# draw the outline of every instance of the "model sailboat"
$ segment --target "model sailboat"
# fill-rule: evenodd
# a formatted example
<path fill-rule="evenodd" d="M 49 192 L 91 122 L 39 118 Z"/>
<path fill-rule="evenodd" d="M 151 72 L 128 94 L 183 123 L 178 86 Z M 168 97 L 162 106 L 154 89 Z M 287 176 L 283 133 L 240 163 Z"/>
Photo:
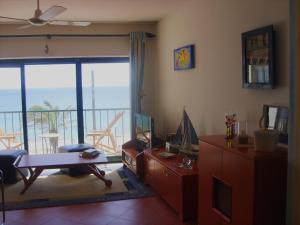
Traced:
<path fill-rule="evenodd" d="M 178 128 L 175 136 L 172 142 L 171 143 L 171 148 L 175 148 L 179 150 L 181 152 L 191 155 L 198 155 L 198 138 L 195 130 L 190 119 L 185 110 L 183 110 L 183 117 Z"/>

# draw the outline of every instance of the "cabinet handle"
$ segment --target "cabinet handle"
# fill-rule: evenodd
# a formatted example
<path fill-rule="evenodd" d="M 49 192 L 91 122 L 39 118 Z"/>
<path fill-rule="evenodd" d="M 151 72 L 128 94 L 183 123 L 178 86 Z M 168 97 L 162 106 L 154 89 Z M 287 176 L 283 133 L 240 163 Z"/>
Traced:
<path fill-rule="evenodd" d="M 165 170 L 163 172 L 165 176 L 169 176 L 168 172 Z"/>

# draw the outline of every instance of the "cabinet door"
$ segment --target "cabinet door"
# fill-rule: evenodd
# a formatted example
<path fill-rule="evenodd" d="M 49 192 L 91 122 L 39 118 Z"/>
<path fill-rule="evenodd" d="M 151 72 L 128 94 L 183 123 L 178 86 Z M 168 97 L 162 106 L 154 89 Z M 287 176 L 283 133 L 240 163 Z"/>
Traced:
<path fill-rule="evenodd" d="M 159 163 L 160 162 L 155 161 L 155 175 L 154 179 L 155 185 L 155 189 L 159 194 L 160 196 L 164 196 L 168 189 L 168 184 L 166 180 L 165 171 L 165 167 Z"/>
<path fill-rule="evenodd" d="M 216 212 L 213 208 L 213 187 L 214 177 L 221 177 L 222 154 L 222 150 L 217 147 L 208 144 L 204 142 L 200 142 L 198 162 L 199 174 L 198 205 L 198 225 L 221 225 L 221 218 Z"/>
<path fill-rule="evenodd" d="M 153 158 L 146 154 L 145 154 L 144 158 L 144 162 L 145 178 L 145 182 L 150 185 L 153 186 L 155 186 L 155 162 Z"/>
<path fill-rule="evenodd" d="M 239 155 L 229 152 L 223 151 L 223 172 L 222 177 L 226 183 L 229 183 L 232 188 L 232 206 L 231 211 L 232 213 L 231 218 L 230 225 L 253 225 L 253 190 L 254 186 L 253 182 L 254 178 L 254 169 L 253 160 L 251 160 L 244 158 Z M 226 225 L 230 223 L 224 221 L 223 224 Z"/>
<path fill-rule="evenodd" d="M 181 210 L 182 202 L 182 197 L 181 184 L 180 177 L 178 176 L 168 169 L 165 168 L 163 172 L 164 172 L 164 183 L 165 181 L 164 188 L 164 192 L 162 196 L 175 211 L 177 211 L 180 215 L 181 217 L 182 209 Z"/>

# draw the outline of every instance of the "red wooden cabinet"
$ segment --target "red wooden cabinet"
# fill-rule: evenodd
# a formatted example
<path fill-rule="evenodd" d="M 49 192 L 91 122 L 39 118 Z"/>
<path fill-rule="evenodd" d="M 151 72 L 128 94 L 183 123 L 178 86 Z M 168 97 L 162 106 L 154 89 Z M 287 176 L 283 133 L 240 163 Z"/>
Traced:
<path fill-rule="evenodd" d="M 182 156 L 177 156 L 171 159 L 165 159 L 158 156 L 158 152 L 159 153 L 165 150 L 163 149 L 159 151 L 148 150 L 144 152 L 144 162 L 145 182 L 151 186 L 161 197 L 163 199 L 178 213 L 181 220 L 196 219 L 197 215 L 197 202 L 198 180 L 198 170 L 196 164 L 193 169 L 183 169 L 178 167 L 178 165 L 182 160 Z"/>
<path fill-rule="evenodd" d="M 139 153 L 136 149 L 132 148 L 128 148 L 126 149 L 122 149 L 122 160 L 123 164 L 135 174 L 136 174 L 136 176 L 142 180 L 144 179 L 144 165 L 143 167 L 144 161 L 144 156 L 143 152 Z"/>
<path fill-rule="evenodd" d="M 206 136 L 200 138 L 200 146 L 198 164 L 199 171 L 198 214 L 198 225 L 205 225 L 285 225 L 285 205 L 286 185 L 287 163 L 287 151 L 283 148 L 279 148 L 274 152 L 267 153 L 261 152 L 256 152 L 253 147 L 242 147 L 237 145 L 233 142 L 226 142 L 223 136 Z"/>

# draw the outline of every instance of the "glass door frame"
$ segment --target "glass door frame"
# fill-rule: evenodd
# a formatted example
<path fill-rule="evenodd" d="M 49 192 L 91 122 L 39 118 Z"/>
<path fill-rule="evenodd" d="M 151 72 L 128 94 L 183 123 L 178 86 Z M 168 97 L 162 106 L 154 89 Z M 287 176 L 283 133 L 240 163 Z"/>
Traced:
<path fill-rule="evenodd" d="M 78 143 L 84 143 L 84 128 L 83 105 L 82 80 L 82 64 L 87 63 L 129 63 L 129 57 L 85 57 L 83 58 L 44 58 L 36 59 L 38 58 L 26 59 L 0 59 L 0 68 L 20 68 L 21 90 L 22 111 L 24 144 L 25 151 L 28 151 L 28 130 L 27 117 L 26 94 L 26 84 L 25 65 L 38 65 L 61 64 L 74 64 L 76 67 L 76 93 L 77 113 L 78 135 Z"/>

